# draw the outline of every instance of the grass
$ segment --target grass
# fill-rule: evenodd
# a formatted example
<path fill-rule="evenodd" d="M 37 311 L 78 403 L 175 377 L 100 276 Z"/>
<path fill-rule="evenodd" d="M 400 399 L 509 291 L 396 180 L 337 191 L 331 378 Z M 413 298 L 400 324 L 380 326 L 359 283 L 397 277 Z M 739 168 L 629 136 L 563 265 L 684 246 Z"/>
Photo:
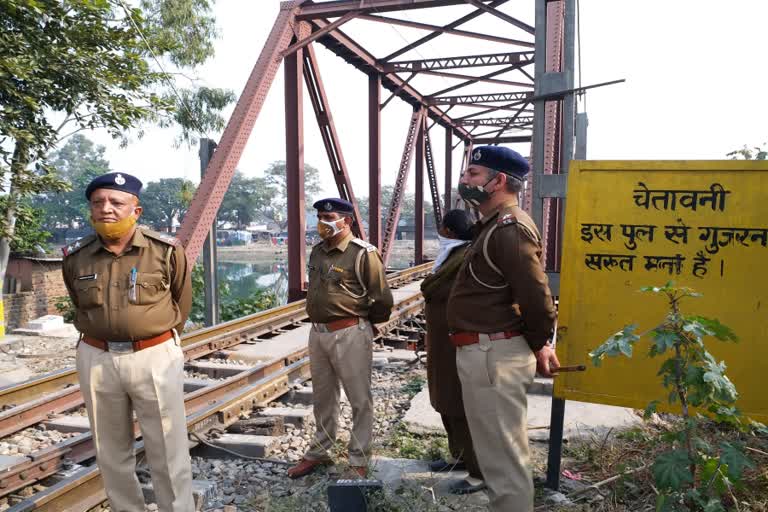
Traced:
<path fill-rule="evenodd" d="M 676 426 L 679 419 L 669 416 L 665 421 L 650 422 L 628 430 L 566 444 L 564 450 L 563 468 L 580 475 L 585 482 L 593 483 L 646 466 L 650 466 L 657 454 L 668 449 L 663 440 Z M 706 422 L 700 433 L 705 440 L 713 445 L 726 441 L 739 441 L 754 449 L 749 453 L 756 467 L 746 472 L 743 485 L 734 489 L 733 494 L 725 498 L 723 502 L 726 509 L 741 512 L 768 512 L 768 438 L 744 434 Z M 589 510 L 597 512 L 614 512 L 655 510 L 656 491 L 653 485 L 653 478 L 648 468 L 624 476 L 601 488 L 601 498 L 591 502 Z M 580 503 L 596 496 L 594 491 L 581 495 Z"/>

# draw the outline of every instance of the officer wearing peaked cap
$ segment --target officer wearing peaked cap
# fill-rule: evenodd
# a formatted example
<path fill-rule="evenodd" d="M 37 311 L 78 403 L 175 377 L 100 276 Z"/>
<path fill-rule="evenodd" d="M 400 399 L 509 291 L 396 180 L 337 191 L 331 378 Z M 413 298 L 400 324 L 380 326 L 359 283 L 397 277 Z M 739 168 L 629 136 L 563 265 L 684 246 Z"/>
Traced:
<path fill-rule="evenodd" d="M 189 512 L 195 509 L 191 485 L 192 479 L 183 395 L 184 361 L 179 336 L 190 312 L 192 299 L 191 280 L 184 251 L 175 238 L 135 226 L 143 208 L 138 204 L 142 181 L 126 173 L 110 173 L 95 178 L 85 190 L 95 233 L 64 248 L 63 276 L 75 309 L 75 326 L 81 334 L 76 356 L 78 376 L 93 433 L 97 459 L 111 508 L 114 512 L 141 512 L 146 507 L 135 471 L 133 412 L 137 416 L 151 473 L 158 510 L 165 512 Z"/>
<path fill-rule="evenodd" d="M 352 407 L 353 426 L 348 446 L 350 466 L 362 477 L 366 477 L 372 437 L 373 411 L 371 381 L 373 324 L 388 320 L 394 300 L 387 284 L 381 258 L 374 246 L 353 236 L 351 229 L 354 210 L 352 203 L 338 198 L 327 198 L 313 203 L 318 212 L 318 232 L 323 241 L 313 247 L 308 264 L 309 285 L 306 302 L 306 310 L 312 323 L 309 338 L 309 346 L 316 434 L 313 444 L 298 464 L 287 471 L 290 478 L 297 478 L 310 473 L 318 467 L 331 461 L 329 452 L 336 440 L 339 410 L 339 380 Z"/>
<path fill-rule="evenodd" d="M 518 196 L 529 167 L 525 158 L 511 149 L 495 146 L 483 146 L 473 150 L 469 164 L 460 180 L 458 191 L 462 198 L 481 212 L 482 218 L 475 227 L 475 235 L 449 295 L 447 313 L 451 341 L 457 348 L 457 364 L 465 410 L 479 465 L 489 490 L 490 508 L 493 512 L 529 512 L 533 510 L 534 495 L 526 425 L 527 403 L 526 392 L 537 370 L 544 376 L 551 376 L 560 364 L 549 343 L 555 319 L 555 309 L 541 261 L 542 248 L 540 235 L 533 221 L 518 205 Z"/>

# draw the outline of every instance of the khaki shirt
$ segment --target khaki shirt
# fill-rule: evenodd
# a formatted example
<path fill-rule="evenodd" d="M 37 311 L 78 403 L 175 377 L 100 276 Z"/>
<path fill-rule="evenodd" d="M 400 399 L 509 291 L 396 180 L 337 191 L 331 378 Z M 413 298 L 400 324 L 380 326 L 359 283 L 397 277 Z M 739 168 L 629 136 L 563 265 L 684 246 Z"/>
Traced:
<path fill-rule="evenodd" d="M 540 349 L 551 336 L 556 316 L 554 305 L 540 258 L 542 251 L 539 234 L 531 218 L 518 206 L 510 203 L 501 205 L 495 213 L 484 218 L 475 226 L 476 235 L 452 288 L 447 309 L 449 328 L 454 332 L 466 332 L 489 333 L 505 331 L 517 331 L 523 334 L 533 351 Z M 493 269 L 487 259 L 498 269 Z"/>
<path fill-rule="evenodd" d="M 389 319 L 393 303 L 393 298 L 387 282 L 382 262 L 379 254 L 374 246 L 354 237 L 350 232 L 336 247 L 330 247 L 325 241 L 313 246 L 308 263 L 308 273 L 309 283 L 306 310 L 311 321 L 315 323 L 327 323 L 335 320 L 357 316 L 367 318 L 374 323 L 384 322 Z"/>
<path fill-rule="evenodd" d="M 64 281 L 76 309 L 75 326 L 81 333 L 101 340 L 114 341 L 136 341 L 156 336 L 174 328 L 181 333 L 192 307 L 192 287 L 184 250 L 175 238 L 140 227 L 135 232 L 132 241 L 123 254 L 117 255 L 107 250 L 97 235 L 91 235 L 65 248 L 63 267 Z M 130 296 L 130 275 L 133 268 L 137 270 L 135 298 Z"/>

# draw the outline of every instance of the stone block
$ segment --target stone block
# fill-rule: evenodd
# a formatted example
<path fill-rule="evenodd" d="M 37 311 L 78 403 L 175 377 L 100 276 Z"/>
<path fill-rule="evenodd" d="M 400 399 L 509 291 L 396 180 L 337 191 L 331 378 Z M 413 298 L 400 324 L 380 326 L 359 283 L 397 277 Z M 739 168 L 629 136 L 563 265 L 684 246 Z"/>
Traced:
<path fill-rule="evenodd" d="M 279 446 L 279 437 L 242 434 L 233 434 L 227 433 L 214 440 L 210 440 L 209 443 L 215 446 L 224 448 L 237 454 L 252 457 L 269 457 L 277 446 Z M 237 459 L 237 456 L 207 445 L 200 445 L 200 455 L 207 458 L 216 459 Z"/>
<path fill-rule="evenodd" d="M 278 416 L 282 417 L 285 423 L 293 425 L 299 428 L 304 428 L 310 425 L 314 418 L 313 412 L 313 408 L 277 408 L 266 408 L 259 411 L 258 415 L 263 417 L 266 416 Z"/>
<path fill-rule="evenodd" d="M 217 486 L 215 481 L 201 480 L 192 480 L 192 490 L 195 507 L 195 512 L 206 510 L 215 498 L 217 490 Z M 154 490 L 151 484 L 142 484 L 141 488 L 146 503 L 156 503 L 156 499 Z"/>

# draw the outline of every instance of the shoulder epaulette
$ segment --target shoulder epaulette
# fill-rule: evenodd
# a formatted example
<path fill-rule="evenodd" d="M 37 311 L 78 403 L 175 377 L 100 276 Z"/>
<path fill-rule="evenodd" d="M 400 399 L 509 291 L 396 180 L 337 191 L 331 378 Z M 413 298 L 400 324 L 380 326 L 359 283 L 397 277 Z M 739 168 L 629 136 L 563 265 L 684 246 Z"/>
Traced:
<path fill-rule="evenodd" d="M 361 239 L 357 238 L 352 238 L 351 242 L 361 247 L 365 248 L 367 252 L 372 252 L 376 251 L 376 247 L 373 245 Z"/>
<path fill-rule="evenodd" d="M 142 229 L 143 234 L 148 237 L 154 240 L 157 240 L 164 243 L 175 246 L 180 246 L 181 242 L 175 237 L 166 233 L 162 233 L 147 229 Z"/>
<path fill-rule="evenodd" d="M 66 257 L 78 251 L 95 240 L 97 235 L 91 234 L 72 243 L 72 244 L 62 247 L 62 252 L 65 258 Z"/>
<path fill-rule="evenodd" d="M 499 226 L 504 226 L 517 223 L 518 222 L 517 218 L 514 214 L 510 213 L 498 217 L 500 218 L 496 221 Z"/>

